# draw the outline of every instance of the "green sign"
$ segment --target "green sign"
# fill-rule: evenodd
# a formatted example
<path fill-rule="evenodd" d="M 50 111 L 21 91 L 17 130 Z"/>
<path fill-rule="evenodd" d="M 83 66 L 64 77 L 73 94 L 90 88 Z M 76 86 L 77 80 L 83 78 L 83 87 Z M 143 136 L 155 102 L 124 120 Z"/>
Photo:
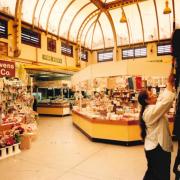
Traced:
<path fill-rule="evenodd" d="M 163 62 L 163 60 L 150 60 L 147 62 Z"/>
<path fill-rule="evenodd" d="M 44 60 L 52 62 L 61 63 L 62 63 L 62 59 L 55 57 L 50 56 L 48 55 L 44 55 L 43 53 L 42 58 Z"/>

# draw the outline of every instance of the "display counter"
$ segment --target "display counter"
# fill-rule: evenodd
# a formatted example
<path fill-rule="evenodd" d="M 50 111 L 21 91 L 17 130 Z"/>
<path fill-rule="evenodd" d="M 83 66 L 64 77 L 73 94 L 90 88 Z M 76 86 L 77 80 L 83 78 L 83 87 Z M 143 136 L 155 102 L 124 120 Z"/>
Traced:
<path fill-rule="evenodd" d="M 106 142 L 119 144 L 126 145 L 133 145 L 142 143 L 140 135 L 140 132 L 139 121 L 135 120 L 127 120 L 123 119 L 119 120 L 104 120 L 96 118 L 91 118 L 77 111 L 73 110 L 72 113 L 73 124 L 79 129 L 93 141 Z M 170 123 L 169 124 L 171 132 L 172 134 L 173 124 L 173 118 L 169 118 Z"/>
<path fill-rule="evenodd" d="M 68 105 L 57 104 L 53 104 L 41 103 L 42 104 L 38 104 L 37 111 L 39 114 L 54 115 L 61 115 L 59 116 L 69 115 L 70 113 L 70 106 Z"/>

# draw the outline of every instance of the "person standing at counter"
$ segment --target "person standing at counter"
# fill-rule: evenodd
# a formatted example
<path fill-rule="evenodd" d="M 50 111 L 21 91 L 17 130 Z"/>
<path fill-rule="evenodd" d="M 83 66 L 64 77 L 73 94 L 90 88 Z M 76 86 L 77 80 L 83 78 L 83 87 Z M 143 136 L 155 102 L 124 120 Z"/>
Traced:
<path fill-rule="evenodd" d="M 37 104 L 38 104 L 37 100 L 35 96 L 32 97 L 34 97 L 33 104 L 33 111 L 37 112 Z"/>
<path fill-rule="evenodd" d="M 165 115 L 173 104 L 174 98 L 175 96 L 173 88 L 174 82 L 173 75 L 171 74 L 168 79 L 167 86 L 163 93 L 158 98 L 151 92 L 153 91 L 144 90 L 139 93 L 138 100 L 142 107 L 141 106 L 140 118 L 141 136 L 144 141 L 145 155 L 146 155 L 147 163 L 148 168 L 144 176 L 143 180 L 170 180 L 170 172 L 171 154 L 173 146 L 167 118 Z"/>

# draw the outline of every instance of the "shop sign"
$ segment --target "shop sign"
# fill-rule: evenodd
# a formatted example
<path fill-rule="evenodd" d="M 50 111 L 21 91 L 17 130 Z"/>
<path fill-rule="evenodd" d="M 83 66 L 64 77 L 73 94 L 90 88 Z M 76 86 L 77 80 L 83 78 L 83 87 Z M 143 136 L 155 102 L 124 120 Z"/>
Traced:
<path fill-rule="evenodd" d="M 42 59 L 48 61 L 58 63 L 62 63 L 62 59 L 55 57 L 50 56 L 48 55 L 44 55 L 43 53 L 42 58 Z"/>
<path fill-rule="evenodd" d="M 150 60 L 147 62 L 163 62 L 163 60 Z"/>
<path fill-rule="evenodd" d="M 14 77 L 15 75 L 15 63 L 14 62 L 4 61 L 0 61 L 0 77 Z"/>

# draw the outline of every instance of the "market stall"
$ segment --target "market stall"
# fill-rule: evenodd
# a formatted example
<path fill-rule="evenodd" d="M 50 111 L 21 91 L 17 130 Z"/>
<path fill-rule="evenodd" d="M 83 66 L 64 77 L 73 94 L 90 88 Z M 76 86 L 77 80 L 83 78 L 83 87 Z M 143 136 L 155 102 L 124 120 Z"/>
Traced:
<path fill-rule="evenodd" d="M 70 113 L 70 106 L 68 102 L 63 102 L 65 103 L 39 103 L 37 108 L 37 112 L 40 114 L 53 115 L 61 115 L 59 116 L 69 115 Z"/>
<path fill-rule="evenodd" d="M 92 140 L 92 141 L 107 142 L 126 145 L 133 145 L 137 144 L 142 143 L 140 135 L 140 131 L 139 122 L 137 119 L 133 119 L 132 117 L 123 117 L 119 119 L 106 119 L 98 118 L 98 117 L 94 115 L 88 116 L 87 113 L 83 113 L 79 111 L 75 110 L 73 110 L 72 114 L 73 124 Z M 169 126 L 172 134 L 173 124 L 173 118 L 170 114 L 169 119 Z"/>
<path fill-rule="evenodd" d="M 82 106 L 83 99 L 79 99 L 79 103 L 74 108 L 72 115 L 74 125 L 93 140 L 120 143 L 128 145 L 139 143 L 141 142 L 139 123 L 139 117 L 140 107 L 137 100 L 138 92 L 144 87 L 151 87 L 154 93 L 157 93 L 157 95 L 163 91 L 166 85 L 166 80 L 171 68 L 170 64 L 144 61 L 128 61 L 128 62 L 104 63 L 100 69 L 100 64 L 92 65 L 73 76 L 73 83 L 75 83 L 77 87 L 80 86 L 79 90 L 87 88 L 92 93 L 89 100 L 86 105 Z M 173 127 L 173 120 L 174 108 L 173 106 L 168 114 L 171 132 Z M 87 77 L 82 75 L 88 73 Z"/>

